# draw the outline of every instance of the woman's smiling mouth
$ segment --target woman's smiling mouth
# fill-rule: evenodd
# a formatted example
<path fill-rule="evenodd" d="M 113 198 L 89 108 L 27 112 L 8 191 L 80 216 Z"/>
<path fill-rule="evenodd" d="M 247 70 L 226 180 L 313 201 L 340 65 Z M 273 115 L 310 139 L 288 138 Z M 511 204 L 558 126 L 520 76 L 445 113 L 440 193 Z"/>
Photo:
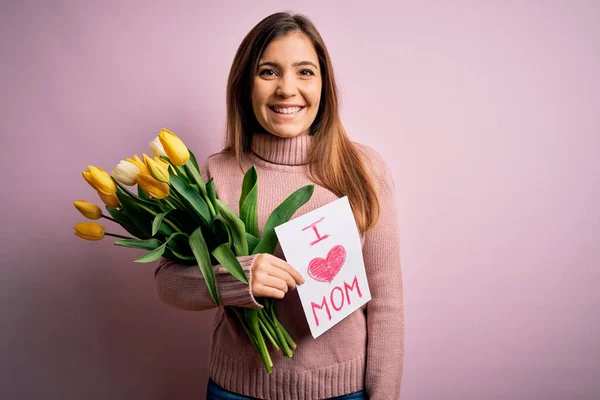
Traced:
<path fill-rule="evenodd" d="M 277 118 L 287 120 L 293 119 L 297 117 L 307 106 L 295 106 L 289 107 L 271 106 L 267 107 L 275 114 Z"/>

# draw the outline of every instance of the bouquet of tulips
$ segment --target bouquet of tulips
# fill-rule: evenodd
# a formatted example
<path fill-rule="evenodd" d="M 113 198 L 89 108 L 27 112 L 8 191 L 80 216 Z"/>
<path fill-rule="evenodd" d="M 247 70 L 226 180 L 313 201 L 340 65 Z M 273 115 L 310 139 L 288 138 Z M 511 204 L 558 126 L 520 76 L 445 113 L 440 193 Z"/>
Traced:
<path fill-rule="evenodd" d="M 97 192 L 110 216 L 104 214 L 99 207 L 89 201 L 75 201 L 74 205 L 85 217 L 94 220 L 103 218 L 120 224 L 133 238 L 107 232 L 102 224 L 95 222 L 82 222 L 75 225 L 75 235 L 87 240 L 101 240 L 105 235 L 116 237 L 115 245 L 146 250 L 148 252 L 134 261 L 144 263 L 156 261 L 162 256 L 193 267 L 199 268 L 214 302 L 220 306 L 213 266 L 219 264 L 242 283 L 249 284 L 237 257 L 261 253 L 273 253 L 277 240 L 274 228 L 288 220 L 312 196 L 314 185 L 307 185 L 294 192 L 276 208 L 268 218 L 263 231 L 259 236 L 257 209 L 258 190 L 256 169 L 252 166 L 244 176 L 239 203 L 239 217 L 217 197 L 213 180 L 203 181 L 195 156 L 173 132 L 163 129 L 150 144 L 153 159 L 142 153 L 142 160 L 136 155 L 119 162 L 111 174 L 91 165 L 81 175 Z M 231 306 L 262 360 L 267 372 L 271 373 L 273 365 L 266 344 L 265 336 L 275 350 L 282 350 L 287 357 L 292 357 L 296 344 L 275 315 L 274 299 L 260 298 L 262 310 Z M 127 188 L 138 184 L 135 193 Z"/>

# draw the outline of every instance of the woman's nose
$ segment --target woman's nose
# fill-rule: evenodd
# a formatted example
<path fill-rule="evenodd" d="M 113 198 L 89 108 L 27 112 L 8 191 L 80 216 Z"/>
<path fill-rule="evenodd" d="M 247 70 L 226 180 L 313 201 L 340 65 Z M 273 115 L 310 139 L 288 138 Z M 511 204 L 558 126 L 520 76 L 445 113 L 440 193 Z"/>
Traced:
<path fill-rule="evenodd" d="M 295 95 L 297 91 L 293 77 L 289 77 L 283 76 L 279 81 L 276 91 L 276 95 L 286 98 L 291 97 Z"/>

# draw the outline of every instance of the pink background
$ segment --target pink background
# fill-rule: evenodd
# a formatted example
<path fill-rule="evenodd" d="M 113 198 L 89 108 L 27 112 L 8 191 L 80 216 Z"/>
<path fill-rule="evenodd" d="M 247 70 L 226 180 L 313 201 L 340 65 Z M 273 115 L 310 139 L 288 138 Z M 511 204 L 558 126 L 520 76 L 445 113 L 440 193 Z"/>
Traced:
<path fill-rule="evenodd" d="M 372 146 L 388 160 L 397 186 L 406 308 L 406 349 L 402 399 L 591 399 L 600 397 L 600 245 L 600 180 L 597 160 L 600 148 L 600 3 L 596 1 L 436 1 L 417 2 L 225 1 L 107 1 L 3 1 L 0 7 L 2 173 L 1 260 L 0 398 L 91 399 L 204 399 L 212 312 L 186 312 L 161 304 L 154 293 L 153 265 L 132 263 L 141 252 L 114 246 L 111 240 L 89 243 L 73 236 L 72 225 L 82 220 L 71 201 L 97 198 L 79 174 L 90 163 L 110 170 L 121 158 L 149 151 L 147 144 L 164 126 L 179 134 L 201 159 L 219 150 L 224 126 L 225 82 L 235 50 L 248 30 L 268 13 L 289 9 L 307 14 L 319 28 L 329 48 L 341 88 L 344 123 L 352 139 Z"/>

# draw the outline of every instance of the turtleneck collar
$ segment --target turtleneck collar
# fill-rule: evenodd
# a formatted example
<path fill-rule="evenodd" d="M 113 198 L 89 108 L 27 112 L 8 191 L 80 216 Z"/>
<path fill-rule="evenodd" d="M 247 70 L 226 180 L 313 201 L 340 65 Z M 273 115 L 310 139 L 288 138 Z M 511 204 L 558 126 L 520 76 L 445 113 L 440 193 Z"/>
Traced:
<path fill-rule="evenodd" d="M 290 138 L 281 138 L 275 135 L 268 133 L 255 133 L 252 138 L 252 142 L 251 146 L 252 152 L 262 159 L 273 164 L 286 165 L 303 165 L 308 164 L 308 151 L 312 142 L 313 137 L 308 135 L 303 135 Z"/>

